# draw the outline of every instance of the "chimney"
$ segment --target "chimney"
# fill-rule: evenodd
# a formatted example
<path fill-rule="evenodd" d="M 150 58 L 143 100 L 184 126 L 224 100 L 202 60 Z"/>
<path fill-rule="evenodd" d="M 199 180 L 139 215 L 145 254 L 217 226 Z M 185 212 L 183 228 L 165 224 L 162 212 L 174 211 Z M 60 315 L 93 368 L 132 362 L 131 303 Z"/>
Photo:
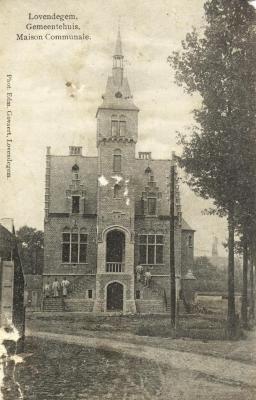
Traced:
<path fill-rule="evenodd" d="M 69 146 L 69 155 L 82 155 L 82 146 Z"/>
<path fill-rule="evenodd" d="M 139 152 L 139 159 L 151 160 L 151 152 Z"/>

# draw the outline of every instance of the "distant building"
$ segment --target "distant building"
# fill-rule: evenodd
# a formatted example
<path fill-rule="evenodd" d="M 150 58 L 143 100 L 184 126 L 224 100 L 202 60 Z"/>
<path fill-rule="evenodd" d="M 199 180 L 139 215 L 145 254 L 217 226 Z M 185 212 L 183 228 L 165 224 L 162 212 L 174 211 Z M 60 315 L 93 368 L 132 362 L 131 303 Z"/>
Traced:
<path fill-rule="evenodd" d="M 21 262 L 19 254 L 13 221 L 10 219 L 2 219 L 0 222 L 0 318 L 2 327 L 7 327 L 13 324 L 18 330 L 22 337 L 24 334 L 24 320 L 25 316 L 24 309 L 24 280 Z"/>
<path fill-rule="evenodd" d="M 56 304 L 67 310 L 99 312 L 118 311 L 125 313 L 146 312 L 164 312 L 170 307 L 170 169 L 175 160 L 152 159 L 151 152 L 142 152 L 136 157 L 136 145 L 138 138 L 138 108 L 134 102 L 127 79 L 124 75 L 123 58 L 120 33 L 118 34 L 113 61 L 112 75 L 108 79 L 105 93 L 96 114 L 97 122 L 97 139 L 98 157 L 83 156 L 82 146 L 70 146 L 69 155 L 60 156 L 52 155 L 47 149 L 46 164 L 45 227 L 43 285 L 52 284 L 55 279 L 60 283 L 65 276 L 69 281 L 68 296 L 62 301 L 50 298 L 44 299 L 45 309 L 56 309 Z M 182 272 L 186 273 L 193 263 L 194 232 L 182 218 L 177 175 L 175 181 L 175 213 L 176 217 L 175 238 L 175 263 L 178 289 Z"/>
<path fill-rule="evenodd" d="M 218 269 L 223 270 L 224 270 L 227 268 L 228 264 L 228 258 L 227 256 L 225 257 L 219 255 L 218 246 L 218 240 L 217 236 L 215 236 L 213 237 L 212 248 L 212 254 L 210 258 L 209 256 L 209 259 L 212 265 Z"/>

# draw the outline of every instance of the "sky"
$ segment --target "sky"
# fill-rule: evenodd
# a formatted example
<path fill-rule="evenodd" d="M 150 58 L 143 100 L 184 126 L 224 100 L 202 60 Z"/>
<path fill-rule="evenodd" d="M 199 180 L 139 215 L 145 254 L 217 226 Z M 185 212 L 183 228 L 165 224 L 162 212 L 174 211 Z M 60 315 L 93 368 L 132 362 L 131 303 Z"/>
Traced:
<path fill-rule="evenodd" d="M 140 108 L 139 119 L 139 139 L 136 151 L 152 151 L 152 158 L 170 158 L 172 151 L 182 152 L 177 143 L 177 131 L 184 132 L 193 122 L 192 110 L 200 104 L 200 97 L 190 96 L 174 83 L 174 73 L 167 62 L 167 58 L 173 51 L 181 48 L 181 41 L 192 28 L 202 29 L 204 24 L 203 11 L 203 0 L 98 0 L 48 1 L 18 1 L 0 0 L 2 35 L 1 40 L 4 46 L 0 54 L 1 70 L 0 82 L 3 89 L 0 95 L 1 140 L 0 153 L 1 186 L 0 201 L 0 218 L 7 217 L 13 218 L 17 229 L 25 224 L 43 230 L 44 208 L 45 160 L 46 147 L 50 145 L 52 154 L 68 154 L 69 145 L 82 145 L 84 155 L 96 155 L 96 111 L 101 102 L 101 97 L 105 90 L 107 77 L 111 72 L 113 54 L 118 24 L 120 22 L 125 62 L 125 73 L 128 77 L 135 104 Z M 202 210 L 210 206 L 210 203 L 196 197 L 185 184 L 181 184 L 181 198 L 184 218 L 196 230 L 195 243 L 196 254 L 211 255 L 213 235 L 218 236 L 220 244 L 226 237 L 226 221 L 217 217 L 202 215 Z M 35 15 L 54 14 L 74 14 L 79 18 L 76 22 L 80 27 L 79 33 L 89 34 L 91 39 L 87 41 L 56 41 L 16 40 L 17 33 L 45 33 L 41 31 L 28 31 L 25 27 L 28 22 L 28 14 Z M 12 75 L 11 86 L 12 95 L 11 178 L 6 178 L 6 77 L 8 73 Z M 52 31 L 51 34 L 76 33 L 72 31 Z M 73 82 L 73 89 L 66 86 L 67 82 Z M 225 254 L 221 245 L 218 253 Z M 36 24 L 42 23 L 37 20 L 32 22 Z M 44 21 L 47 25 L 53 21 Z"/>

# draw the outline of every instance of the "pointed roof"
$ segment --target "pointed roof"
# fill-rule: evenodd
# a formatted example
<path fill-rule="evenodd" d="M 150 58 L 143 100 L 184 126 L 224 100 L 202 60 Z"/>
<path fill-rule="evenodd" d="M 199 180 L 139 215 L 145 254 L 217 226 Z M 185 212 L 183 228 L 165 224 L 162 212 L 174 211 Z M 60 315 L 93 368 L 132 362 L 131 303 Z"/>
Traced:
<path fill-rule="evenodd" d="M 182 219 L 182 230 L 190 231 L 194 231 L 195 233 L 195 230 L 189 226 L 189 225 L 184 219 L 183 217 Z"/>
<path fill-rule="evenodd" d="M 103 101 L 96 114 L 97 115 L 99 110 L 101 109 L 132 110 L 139 111 L 138 107 L 134 104 L 127 77 L 123 76 L 123 58 L 121 36 L 120 31 L 120 27 L 118 27 L 117 40 L 116 39 L 115 53 L 113 57 L 113 63 L 112 76 L 108 77 L 105 93 L 102 97 Z"/>
<path fill-rule="evenodd" d="M 118 30 L 116 43 L 115 52 L 114 56 L 122 56 L 123 58 L 122 49 L 121 35 L 120 32 L 120 26 L 118 26 Z"/>

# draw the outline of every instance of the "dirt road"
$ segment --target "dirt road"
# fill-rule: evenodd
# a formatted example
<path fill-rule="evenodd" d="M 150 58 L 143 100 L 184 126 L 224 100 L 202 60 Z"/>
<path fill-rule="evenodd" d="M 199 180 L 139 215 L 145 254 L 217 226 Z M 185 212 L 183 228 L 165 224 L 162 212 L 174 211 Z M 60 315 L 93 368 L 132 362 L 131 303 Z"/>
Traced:
<path fill-rule="evenodd" d="M 218 399 L 247 400 L 256 398 L 256 365 L 241 362 L 223 358 L 181 351 L 165 349 L 158 347 L 149 346 L 145 344 L 133 344 L 112 338 L 100 338 L 88 336 L 65 335 L 46 332 L 41 332 L 29 331 L 28 335 L 47 340 L 64 343 L 81 345 L 87 348 L 91 348 L 116 352 L 130 357 L 139 358 L 157 363 L 161 376 L 162 388 L 161 392 L 164 400 L 166 398 L 183 400 L 204 399 Z M 177 379 L 170 386 L 170 380 L 167 378 L 169 374 L 163 374 L 161 367 L 166 365 L 171 376 L 177 375 Z M 171 393 L 171 397 L 168 397 L 168 393 Z"/>

